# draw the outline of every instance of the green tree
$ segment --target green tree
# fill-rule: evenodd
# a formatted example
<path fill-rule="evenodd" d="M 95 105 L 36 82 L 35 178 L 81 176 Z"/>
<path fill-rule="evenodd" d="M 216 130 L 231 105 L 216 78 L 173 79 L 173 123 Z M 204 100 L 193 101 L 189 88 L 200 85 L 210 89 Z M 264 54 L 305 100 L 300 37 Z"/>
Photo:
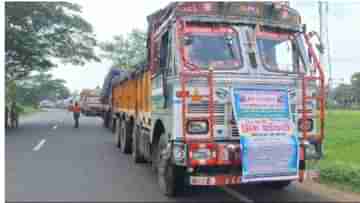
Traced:
<path fill-rule="evenodd" d="M 351 78 L 351 83 L 353 90 L 354 95 L 357 103 L 360 103 L 360 72 L 356 72 L 358 73 L 354 73 Z"/>
<path fill-rule="evenodd" d="M 17 92 L 16 96 L 16 100 L 20 103 L 26 105 L 32 105 L 37 106 L 40 101 L 44 99 L 56 100 L 57 99 L 64 99 L 70 96 L 70 91 L 65 85 L 66 81 L 59 79 L 54 79 L 51 74 L 45 73 L 42 73 L 32 76 L 25 80 L 19 81 L 17 83 L 16 92 Z"/>
<path fill-rule="evenodd" d="M 334 93 L 334 98 L 336 102 L 344 107 L 350 107 L 353 102 L 354 98 L 354 94 L 352 86 L 347 84 L 341 84 L 335 88 Z"/>
<path fill-rule="evenodd" d="M 142 62 L 146 60 L 146 34 L 144 31 L 137 29 L 133 29 L 129 34 L 125 35 L 120 35 L 114 36 L 112 41 L 108 42 L 102 42 L 100 46 L 104 53 L 102 56 L 112 61 L 114 67 L 118 67 L 125 68 L 129 69 Z"/>
<path fill-rule="evenodd" d="M 6 81 L 18 80 L 26 77 L 33 71 L 46 71 L 56 66 L 52 59 L 58 59 L 63 63 L 69 63 L 77 65 L 84 65 L 85 61 L 93 60 L 99 61 L 94 52 L 94 48 L 96 45 L 95 37 L 92 31 L 92 25 L 80 17 L 81 7 L 76 4 L 65 2 L 6 2 L 5 5 L 5 57 Z"/>

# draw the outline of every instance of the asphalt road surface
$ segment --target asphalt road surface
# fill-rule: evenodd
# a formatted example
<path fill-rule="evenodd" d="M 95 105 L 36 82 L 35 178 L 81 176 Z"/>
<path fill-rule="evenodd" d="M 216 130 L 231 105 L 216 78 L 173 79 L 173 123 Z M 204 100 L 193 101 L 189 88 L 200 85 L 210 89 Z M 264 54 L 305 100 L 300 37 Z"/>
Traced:
<path fill-rule="evenodd" d="M 19 129 L 11 129 L 6 132 L 6 180 L 5 197 L 7 201 L 183 201 L 234 201 L 243 202 L 247 200 L 255 201 L 332 201 L 328 194 L 320 194 L 310 188 L 295 184 L 282 191 L 273 190 L 255 185 L 229 188 L 205 188 L 195 189 L 181 197 L 169 199 L 161 194 L 157 183 L 156 176 L 150 169 L 149 164 L 134 164 L 130 156 L 122 154 L 115 146 L 113 137 L 110 131 L 102 127 L 102 119 L 94 117 L 80 117 L 80 129 L 73 128 L 72 114 L 63 110 L 50 110 L 34 114 L 21 119 Z"/>

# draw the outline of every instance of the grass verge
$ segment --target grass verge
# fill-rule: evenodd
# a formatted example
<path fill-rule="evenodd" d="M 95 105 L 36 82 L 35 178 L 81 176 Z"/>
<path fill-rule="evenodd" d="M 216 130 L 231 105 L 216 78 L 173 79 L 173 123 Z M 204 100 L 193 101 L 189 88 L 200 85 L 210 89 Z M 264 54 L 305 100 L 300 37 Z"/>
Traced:
<path fill-rule="evenodd" d="M 354 192 L 360 193 L 360 111 L 348 110 L 331 110 L 327 112 L 326 119 L 326 137 L 324 145 L 325 156 L 323 160 L 320 161 L 320 182 L 323 183 L 333 185 L 338 188 Z"/>
<path fill-rule="evenodd" d="M 21 106 L 20 115 L 27 115 L 40 111 L 40 109 L 32 107 L 33 106 Z"/>

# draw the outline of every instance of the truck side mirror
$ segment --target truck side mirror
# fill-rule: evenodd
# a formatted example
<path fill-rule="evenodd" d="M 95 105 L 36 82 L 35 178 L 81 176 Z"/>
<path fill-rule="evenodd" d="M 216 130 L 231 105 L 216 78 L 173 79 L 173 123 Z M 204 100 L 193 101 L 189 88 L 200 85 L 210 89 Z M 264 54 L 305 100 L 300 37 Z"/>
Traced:
<path fill-rule="evenodd" d="M 315 46 L 320 53 L 323 54 L 324 54 L 324 49 L 325 51 L 324 45 L 319 35 L 316 31 L 311 31 L 313 32 L 309 32 L 308 34 L 310 37 L 310 38 L 314 36 L 316 36 L 316 37 L 318 40 L 318 44 L 315 45 Z"/>
<path fill-rule="evenodd" d="M 188 46 L 192 44 L 193 40 L 192 36 L 184 36 L 183 38 L 183 42 L 185 46 Z"/>
<path fill-rule="evenodd" d="M 318 51 L 322 54 L 324 54 L 324 46 L 321 42 L 318 44 L 316 44 L 316 47 Z"/>
<path fill-rule="evenodd" d="M 251 34 L 249 30 L 247 30 L 246 34 L 248 42 L 248 54 L 251 65 L 253 68 L 257 68 L 256 54 L 256 33 L 258 28 L 255 28 L 255 29 Z"/>

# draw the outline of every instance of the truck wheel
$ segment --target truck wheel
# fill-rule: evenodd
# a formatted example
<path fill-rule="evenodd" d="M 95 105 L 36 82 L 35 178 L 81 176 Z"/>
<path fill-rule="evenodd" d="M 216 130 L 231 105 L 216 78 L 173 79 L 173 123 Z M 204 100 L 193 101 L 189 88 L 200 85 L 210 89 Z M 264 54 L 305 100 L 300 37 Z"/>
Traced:
<path fill-rule="evenodd" d="M 139 148 L 139 140 L 141 135 L 141 131 L 139 126 L 136 126 L 134 132 L 133 134 L 132 132 L 133 137 L 132 138 L 132 156 L 135 163 L 141 163 L 145 162 L 145 160 L 143 156 L 141 154 Z"/>
<path fill-rule="evenodd" d="M 286 181 L 281 181 L 267 182 L 263 183 L 263 185 L 269 188 L 277 190 L 281 190 L 284 189 L 289 186 L 292 182 L 293 181 L 288 180 Z"/>
<path fill-rule="evenodd" d="M 112 133 L 113 130 L 113 126 L 114 128 L 113 123 L 113 118 L 111 113 L 109 113 L 108 128 Z"/>
<path fill-rule="evenodd" d="M 128 124 L 126 121 L 122 121 L 121 128 L 120 143 L 121 141 L 121 150 L 124 154 L 128 154 L 131 153 L 131 143 L 130 136 L 132 135 L 129 135 Z"/>
<path fill-rule="evenodd" d="M 161 190 L 163 194 L 169 197 L 174 197 L 183 192 L 184 192 L 185 186 L 185 172 L 184 168 L 177 166 L 172 163 L 171 162 L 171 152 L 166 152 L 167 142 L 165 135 L 162 135 L 159 142 L 158 147 L 158 155 L 157 172 L 158 182 Z"/>
<path fill-rule="evenodd" d="M 111 131 L 113 133 L 115 133 L 116 129 L 116 119 L 112 119 L 111 122 L 112 120 Z"/>
<path fill-rule="evenodd" d="M 121 123 L 119 119 L 115 120 L 117 121 L 116 124 L 116 129 L 114 137 L 115 137 L 115 143 L 117 148 L 121 148 L 120 136 L 121 128 Z"/>
<path fill-rule="evenodd" d="M 109 112 L 104 112 L 104 126 L 105 128 L 109 128 L 109 119 L 110 121 L 109 116 Z"/>
<path fill-rule="evenodd" d="M 153 143 L 151 146 L 151 168 L 154 173 L 157 173 L 158 165 L 158 161 L 159 163 L 158 158 L 159 160 L 158 152 L 159 148 L 158 150 L 158 143 Z"/>

